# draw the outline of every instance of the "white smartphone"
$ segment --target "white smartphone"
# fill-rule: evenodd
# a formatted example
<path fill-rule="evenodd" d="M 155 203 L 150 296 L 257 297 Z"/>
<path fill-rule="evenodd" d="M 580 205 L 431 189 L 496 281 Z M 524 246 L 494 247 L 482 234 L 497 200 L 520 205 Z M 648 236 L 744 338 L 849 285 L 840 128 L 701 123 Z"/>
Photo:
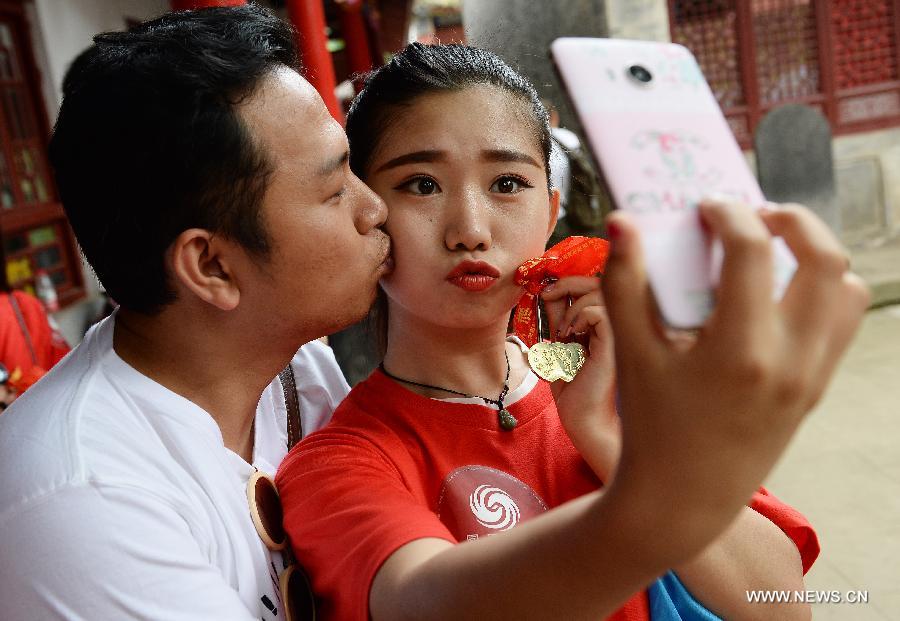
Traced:
<path fill-rule="evenodd" d="M 702 325 L 713 307 L 721 260 L 721 248 L 709 242 L 701 227 L 696 208 L 701 198 L 717 195 L 735 199 L 758 208 L 766 201 L 692 53 L 678 44 L 594 38 L 560 38 L 551 43 L 551 56 L 585 132 L 591 153 L 617 207 L 630 213 L 640 230 L 648 274 L 663 320 L 672 327 L 688 329 Z M 797 264 L 782 240 L 775 239 L 775 296 L 780 298 Z"/>

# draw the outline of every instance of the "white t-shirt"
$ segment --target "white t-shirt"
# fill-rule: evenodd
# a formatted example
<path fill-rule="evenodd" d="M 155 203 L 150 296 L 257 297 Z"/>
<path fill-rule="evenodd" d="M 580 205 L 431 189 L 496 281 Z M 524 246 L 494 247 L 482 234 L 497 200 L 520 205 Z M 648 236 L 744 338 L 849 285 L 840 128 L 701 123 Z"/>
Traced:
<path fill-rule="evenodd" d="M 89 330 L 84 342 L 0 416 L 0 616 L 4 619 L 72 619 L 235 620 L 284 618 L 276 579 L 283 567 L 280 554 L 270 554 L 255 531 L 249 512 L 245 486 L 255 467 L 273 474 L 286 452 L 286 416 L 282 388 L 277 378 L 264 391 L 256 409 L 253 467 L 225 446 L 218 426 L 206 411 L 133 369 L 112 350 L 114 315 Z M 323 427 L 349 390 L 328 346 L 313 341 L 303 346 L 293 359 L 304 433 Z"/>

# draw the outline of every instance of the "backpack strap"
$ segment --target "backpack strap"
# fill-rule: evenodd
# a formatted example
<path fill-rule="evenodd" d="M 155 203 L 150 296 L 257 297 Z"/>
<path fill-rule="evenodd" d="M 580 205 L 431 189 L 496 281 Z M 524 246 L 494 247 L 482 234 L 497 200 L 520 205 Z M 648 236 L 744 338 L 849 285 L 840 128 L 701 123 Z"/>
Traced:
<path fill-rule="evenodd" d="M 285 401 L 287 421 L 287 432 L 288 436 L 287 445 L 289 451 L 301 438 L 303 434 L 299 403 L 296 386 L 295 376 L 290 362 L 279 374 L 279 379 L 283 389 Z"/>
<path fill-rule="evenodd" d="M 28 349 L 33 365 L 38 367 L 38 360 L 30 332 L 28 328 L 20 307 L 13 292 L 8 292 L 8 299 L 18 323 L 21 332 Z"/>

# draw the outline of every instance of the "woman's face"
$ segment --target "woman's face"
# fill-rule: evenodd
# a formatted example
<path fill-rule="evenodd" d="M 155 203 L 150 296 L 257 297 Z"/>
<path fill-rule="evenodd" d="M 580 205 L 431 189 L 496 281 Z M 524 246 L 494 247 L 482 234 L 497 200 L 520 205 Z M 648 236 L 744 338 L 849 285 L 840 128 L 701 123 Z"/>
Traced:
<path fill-rule="evenodd" d="M 423 95 L 396 113 L 368 164 L 366 182 L 387 202 L 389 215 L 385 226 L 392 239 L 395 270 L 381 281 L 391 305 L 391 312 L 406 313 L 447 328 L 478 328 L 504 321 L 523 291 L 513 281 L 515 270 L 526 259 L 541 255 L 556 218 L 558 195 L 549 196 L 543 158 L 527 103 L 497 87 L 477 85 L 458 92 Z"/>

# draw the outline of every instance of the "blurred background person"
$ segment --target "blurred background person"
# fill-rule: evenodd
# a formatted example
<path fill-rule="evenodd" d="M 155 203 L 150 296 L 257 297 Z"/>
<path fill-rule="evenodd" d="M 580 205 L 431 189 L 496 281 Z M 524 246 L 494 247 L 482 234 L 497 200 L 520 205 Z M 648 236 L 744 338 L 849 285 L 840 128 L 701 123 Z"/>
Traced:
<path fill-rule="evenodd" d="M 41 377 L 71 350 L 50 319 L 42 302 L 27 292 L 10 289 L 4 271 L 0 270 L 0 286 L 2 293 L 0 300 L 0 379 L 0 411 Z"/>

